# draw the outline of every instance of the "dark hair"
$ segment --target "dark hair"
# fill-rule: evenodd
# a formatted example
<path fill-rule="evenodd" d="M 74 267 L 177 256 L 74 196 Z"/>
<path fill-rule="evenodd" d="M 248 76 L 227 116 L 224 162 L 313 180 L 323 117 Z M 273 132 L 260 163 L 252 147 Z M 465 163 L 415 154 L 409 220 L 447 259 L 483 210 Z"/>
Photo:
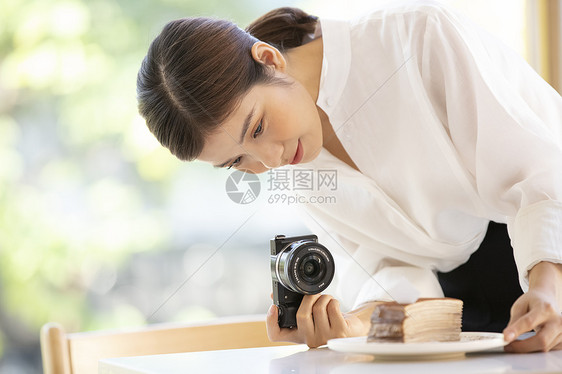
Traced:
<path fill-rule="evenodd" d="M 298 8 L 284 7 L 270 11 L 250 24 L 245 30 L 255 37 L 275 47 L 282 52 L 288 49 L 300 46 L 307 37 L 315 32 L 318 17 L 307 14 Z"/>
<path fill-rule="evenodd" d="M 261 83 L 273 83 L 275 80 L 267 67 L 251 58 L 251 48 L 257 40 L 267 42 L 282 51 L 302 45 L 304 37 L 315 30 L 317 19 L 298 9 L 285 7 L 271 11 L 250 24 L 245 32 L 230 21 L 207 18 L 186 18 L 169 22 L 151 44 L 137 75 L 137 96 L 139 111 L 146 121 L 148 127 L 162 145 L 166 147 L 180 160 L 193 160 L 199 156 L 205 143 L 205 138 L 219 127 L 222 122 L 234 111 L 242 98 L 254 85 Z"/>

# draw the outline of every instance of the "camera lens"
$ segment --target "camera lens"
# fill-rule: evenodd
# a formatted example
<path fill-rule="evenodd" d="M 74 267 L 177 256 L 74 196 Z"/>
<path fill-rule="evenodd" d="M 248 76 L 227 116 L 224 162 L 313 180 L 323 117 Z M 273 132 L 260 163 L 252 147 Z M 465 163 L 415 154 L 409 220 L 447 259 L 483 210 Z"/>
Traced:
<path fill-rule="evenodd" d="M 326 289 L 332 280 L 334 275 L 335 269 L 333 258 L 330 252 L 323 246 L 317 242 L 302 240 L 290 244 L 286 247 L 273 259 L 272 266 L 272 270 L 279 281 L 282 285 L 289 289 L 302 294 L 314 294 L 319 293 Z"/>
<path fill-rule="evenodd" d="M 305 282 L 312 283 L 316 282 L 321 279 L 325 272 L 325 267 L 322 263 L 322 259 L 317 255 L 314 254 L 305 256 L 301 262 L 299 270 Z"/>

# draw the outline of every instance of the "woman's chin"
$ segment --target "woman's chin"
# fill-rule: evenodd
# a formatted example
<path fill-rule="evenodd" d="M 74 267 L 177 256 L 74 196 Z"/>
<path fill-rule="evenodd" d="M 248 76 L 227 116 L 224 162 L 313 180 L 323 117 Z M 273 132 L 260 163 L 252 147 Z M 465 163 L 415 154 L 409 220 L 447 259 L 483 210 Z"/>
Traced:
<path fill-rule="evenodd" d="M 317 158 L 319 155 L 321 151 L 322 147 L 318 147 L 312 155 L 306 155 L 304 156 L 302 161 L 300 162 L 305 163 L 310 162 Z"/>

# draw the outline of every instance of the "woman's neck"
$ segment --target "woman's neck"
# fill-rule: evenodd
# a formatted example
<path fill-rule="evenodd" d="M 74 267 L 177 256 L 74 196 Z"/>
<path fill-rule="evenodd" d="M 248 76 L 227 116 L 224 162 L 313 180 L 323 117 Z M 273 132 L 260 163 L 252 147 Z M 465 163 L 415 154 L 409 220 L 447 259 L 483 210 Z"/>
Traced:
<path fill-rule="evenodd" d="M 322 68 L 323 52 L 323 47 L 322 38 L 318 38 L 310 42 L 299 47 L 291 49 L 286 53 L 285 57 L 287 61 L 287 74 L 289 75 L 302 84 L 311 96 L 314 102 L 316 102 L 319 94 L 320 77 Z"/>
<path fill-rule="evenodd" d="M 322 38 L 318 38 L 302 46 L 289 50 L 285 56 L 287 63 L 287 74 L 302 84 L 309 93 L 315 103 L 318 99 L 323 57 L 323 47 Z M 322 109 L 318 107 L 319 116 L 321 121 L 323 141 L 323 147 L 333 155 L 353 168 L 359 170 L 351 158 L 346 151 L 336 135 L 327 115 Z"/>

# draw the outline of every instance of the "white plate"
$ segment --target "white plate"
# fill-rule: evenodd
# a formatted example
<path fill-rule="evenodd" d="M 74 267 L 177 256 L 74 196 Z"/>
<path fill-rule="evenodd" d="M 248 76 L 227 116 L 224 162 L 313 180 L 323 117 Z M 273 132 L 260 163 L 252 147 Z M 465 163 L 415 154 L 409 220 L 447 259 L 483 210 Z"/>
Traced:
<path fill-rule="evenodd" d="M 462 355 L 466 353 L 486 350 L 494 348 L 502 347 L 507 344 L 504 340 L 503 334 L 499 333 L 477 332 L 461 332 L 460 341 L 448 342 L 399 343 L 395 343 L 367 342 L 367 337 L 362 337 L 333 339 L 328 341 L 328 347 L 333 350 L 342 352 L 353 353 L 372 354 L 380 358 L 389 359 L 403 359 L 407 358 L 420 359 L 433 359 L 444 358 Z"/>

